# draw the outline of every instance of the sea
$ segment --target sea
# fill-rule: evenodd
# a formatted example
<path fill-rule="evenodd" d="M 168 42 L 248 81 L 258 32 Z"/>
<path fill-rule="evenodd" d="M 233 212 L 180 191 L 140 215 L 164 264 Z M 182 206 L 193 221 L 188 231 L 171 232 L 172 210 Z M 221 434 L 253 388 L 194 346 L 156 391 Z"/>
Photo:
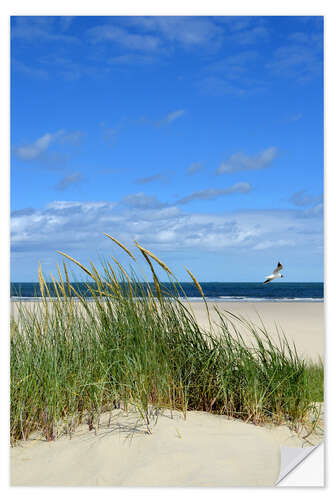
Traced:
<path fill-rule="evenodd" d="M 207 301 L 240 302 L 324 302 L 324 282 L 285 282 L 277 281 L 266 285 L 262 283 L 248 282 L 200 282 L 201 286 Z M 30 282 L 12 282 L 10 288 L 11 300 L 40 300 L 41 296 L 40 288 L 38 283 Z M 178 284 L 177 288 L 180 296 L 186 297 L 191 301 L 202 301 L 202 298 L 194 283 L 184 282 Z M 91 295 L 85 282 L 73 282 L 72 284 L 75 289 L 85 295 L 89 299 Z M 167 294 L 173 295 L 173 286 L 169 283 L 161 283 L 162 290 Z M 138 298 L 142 296 L 148 284 L 142 284 L 141 288 L 135 293 Z M 49 286 L 51 296 L 56 296 L 51 282 Z M 154 291 L 154 283 L 149 283 L 150 287 Z M 90 282 L 88 286 L 95 287 Z M 126 284 L 122 285 L 126 288 Z"/>

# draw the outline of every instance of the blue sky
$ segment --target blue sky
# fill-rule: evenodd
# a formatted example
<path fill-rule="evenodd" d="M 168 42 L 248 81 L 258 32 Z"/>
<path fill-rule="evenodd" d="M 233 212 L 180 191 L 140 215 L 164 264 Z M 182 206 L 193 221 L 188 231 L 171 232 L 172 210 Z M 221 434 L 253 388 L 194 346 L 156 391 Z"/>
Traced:
<path fill-rule="evenodd" d="M 185 265 L 202 281 L 260 281 L 270 273 L 278 260 L 284 264 L 286 281 L 322 281 L 323 272 L 323 21 L 320 17 L 12 17 L 11 35 L 11 281 L 36 281 L 39 259 L 46 274 L 53 272 L 61 258 L 55 251 L 62 250 L 85 263 L 112 254 L 126 265 L 129 261 L 102 233 L 106 231 L 133 249 L 134 239 L 166 261 L 180 280 L 187 279 Z"/>

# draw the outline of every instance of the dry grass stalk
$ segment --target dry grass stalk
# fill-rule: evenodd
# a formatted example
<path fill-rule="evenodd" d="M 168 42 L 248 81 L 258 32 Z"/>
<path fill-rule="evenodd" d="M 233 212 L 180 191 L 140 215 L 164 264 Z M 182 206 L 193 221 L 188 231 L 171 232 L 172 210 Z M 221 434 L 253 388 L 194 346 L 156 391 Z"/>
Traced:
<path fill-rule="evenodd" d="M 102 233 L 116 243 L 119 246 L 135 261 L 136 260 L 135 258 L 128 248 L 120 242 L 117 239 L 106 233 Z"/>
<path fill-rule="evenodd" d="M 201 286 L 197 279 L 196 278 L 191 271 L 186 268 L 185 269 L 192 279 L 197 288 L 201 295 L 204 301 L 206 309 L 210 327 L 210 331 L 212 331 L 212 326 L 211 321 L 210 314 L 207 302 Z"/>
<path fill-rule="evenodd" d="M 155 255 L 150 251 L 147 249 L 146 249 L 139 244 L 135 241 L 136 246 L 140 249 L 140 251 L 148 255 L 158 263 L 169 275 L 173 276 L 173 274 L 166 264 L 162 261 Z"/>
<path fill-rule="evenodd" d="M 73 262 L 79 267 L 86 273 L 94 280 L 96 281 L 96 279 L 92 273 L 84 266 L 78 261 L 72 257 L 63 252 L 59 251 L 56 252 L 64 256 Z"/>

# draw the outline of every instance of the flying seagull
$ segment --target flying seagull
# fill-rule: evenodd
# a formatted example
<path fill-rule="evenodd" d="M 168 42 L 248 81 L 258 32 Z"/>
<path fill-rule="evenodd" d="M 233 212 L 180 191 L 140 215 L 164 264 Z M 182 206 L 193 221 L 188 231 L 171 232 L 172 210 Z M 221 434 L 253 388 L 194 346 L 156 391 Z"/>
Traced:
<path fill-rule="evenodd" d="M 268 276 L 266 276 L 266 279 L 263 284 L 266 284 L 277 278 L 282 278 L 283 276 L 280 272 L 283 268 L 282 264 L 279 261 L 277 265 L 272 274 Z"/>

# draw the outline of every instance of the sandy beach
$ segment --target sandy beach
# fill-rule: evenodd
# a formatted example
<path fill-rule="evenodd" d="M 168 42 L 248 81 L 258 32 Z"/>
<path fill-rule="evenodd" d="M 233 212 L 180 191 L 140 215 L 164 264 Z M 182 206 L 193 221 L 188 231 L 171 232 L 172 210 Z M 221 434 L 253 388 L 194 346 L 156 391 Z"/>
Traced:
<path fill-rule="evenodd" d="M 305 358 L 317 361 L 319 356 L 323 359 L 324 353 L 324 302 L 300 302 L 296 303 L 288 302 L 212 302 L 208 302 L 208 304 L 213 328 L 218 331 L 217 325 L 219 317 L 214 309 L 216 306 L 220 312 L 229 311 L 234 314 L 239 315 L 260 326 L 261 320 L 271 335 L 272 339 L 278 340 L 277 325 L 279 330 L 284 332 L 288 340 L 295 343 L 299 355 Z M 197 319 L 199 324 L 206 329 L 210 328 L 206 309 L 202 301 L 192 301 L 190 306 Z M 12 300 L 11 305 L 11 312 L 15 319 L 17 316 L 18 302 Z M 25 301 L 23 306 L 30 309 L 36 306 L 36 302 Z M 245 336 L 251 337 L 243 329 Z M 76 306 L 81 307 L 78 301 Z"/>
<path fill-rule="evenodd" d="M 208 305 L 213 325 L 218 321 L 218 315 L 214 309 L 215 305 L 220 311 L 229 311 L 237 315 L 241 315 L 248 320 L 258 325 L 262 322 L 273 339 L 278 340 L 278 336 L 276 327 L 286 335 L 288 341 L 294 342 L 299 355 L 307 359 L 311 359 L 317 362 L 319 355 L 323 360 L 324 354 L 324 302 L 318 302 L 307 303 L 277 302 L 209 302 Z M 198 302 L 192 302 L 191 306 L 199 323 L 207 329 L 209 325 L 206 311 L 202 304 Z M 248 337 L 250 336 L 245 332 Z"/>
<path fill-rule="evenodd" d="M 278 477 L 280 466 L 280 446 L 302 447 L 316 444 L 322 440 L 322 434 L 311 435 L 306 441 L 286 426 L 273 427 L 256 425 L 202 412 L 188 412 L 186 421 L 181 413 L 162 410 L 152 417 L 152 435 L 148 434 L 141 420 L 133 412 L 125 413 L 118 409 L 109 422 L 109 414 L 102 415 L 98 429 L 89 431 L 87 424 L 80 426 L 71 438 L 65 435 L 50 443 L 37 436 L 32 436 L 11 449 L 11 485 L 16 486 L 273 486 Z M 289 340 L 294 341 L 301 356 L 315 360 L 324 355 L 324 303 L 215 303 L 210 302 L 209 306 L 213 323 L 218 318 L 213 309 L 214 305 L 223 310 L 227 310 L 259 323 L 258 314 L 273 337 L 277 322 Z M 207 328 L 208 320 L 204 305 L 199 302 L 192 302 L 191 306 L 200 324 Z M 12 308 L 14 315 L 16 306 L 13 301 Z"/>

